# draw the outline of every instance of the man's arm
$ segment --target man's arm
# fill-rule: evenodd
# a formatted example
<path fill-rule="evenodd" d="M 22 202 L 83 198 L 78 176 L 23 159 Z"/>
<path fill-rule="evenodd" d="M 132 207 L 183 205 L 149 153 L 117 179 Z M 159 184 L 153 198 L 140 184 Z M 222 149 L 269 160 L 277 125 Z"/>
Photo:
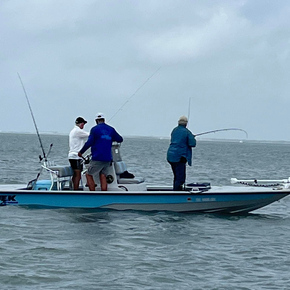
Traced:
<path fill-rule="evenodd" d="M 119 143 L 123 142 L 123 137 L 117 133 L 117 132 L 114 128 L 114 133 L 113 140 L 111 140 Z"/>
<path fill-rule="evenodd" d="M 79 130 L 81 131 L 77 131 L 77 135 L 76 133 L 77 137 L 82 138 L 88 138 L 89 134 L 90 133 L 83 130 Z"/>
<path fill-rule="evenodd" d="M 92 129 L 89 135 L 88 139 L 84 145 L 79 152 L 78 155 L 79 156 L 81 157 L 83 153 L 91 147 L 93 143 L 94 139 L 92 132 Z"/>
<path fill-rule="evenodd" d="M 193 147 L 197 146 L 196 145 L 196 140 L 194 135 L 189 131 L 188 132 L 188 146 Z"/>

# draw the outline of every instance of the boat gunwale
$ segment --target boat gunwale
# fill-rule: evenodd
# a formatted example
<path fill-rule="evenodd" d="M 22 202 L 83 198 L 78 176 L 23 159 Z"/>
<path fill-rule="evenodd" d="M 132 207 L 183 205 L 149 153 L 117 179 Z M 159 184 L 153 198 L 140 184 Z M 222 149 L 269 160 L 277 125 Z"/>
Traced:
<path fill-rule="evenodd" d="M 276 195 L 280 194 L 284 194 L 285 196 L 290 194 L 290 189 L 275 189 L 271 188 L 266 190 L 252 191 L 247 190 L 243 191 L 181 191 L 156 190 L 138 191 L 81 191 L 83 190 L 78 191 L 64 190 L 60 191 L 56 190 L 32 190 L 28 189 L 6 190 L 0 190 L 0 195 L 22 195 L 26 194 L 37 195 L 39 194 L 44 195 L 77 195 L 82 196 L 89 195 L 87 196 L 102 195 L 106 196 L 113 195 L 118 195 L 116 196 L 125 195 L 138 195 L 142 196 L 149 195 L 162 195 L 195 196 L 209 196 L 232 195 L 251 195 L 272 194 Z"/>

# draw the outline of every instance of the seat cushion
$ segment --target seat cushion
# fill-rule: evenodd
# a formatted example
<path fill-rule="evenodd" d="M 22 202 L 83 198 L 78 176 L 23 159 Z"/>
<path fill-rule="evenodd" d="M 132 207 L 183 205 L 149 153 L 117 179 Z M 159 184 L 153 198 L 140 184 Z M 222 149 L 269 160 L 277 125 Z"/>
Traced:
<path fill-rule="evenodd" d="M 119 175 L 123 173 L 127 170 L 127 168 L 126 164 L 122 161 L 116 161 L 118 162 L 114 162 L 115 170 L 116 174 Z"/>
<path fill-rule="evenodd" d="M 73 175 L 73 171 L 71 167 L 72 166 L 52 166 L 48 168 L 51 169 L 53 171 L 57 172 L 57 176 L 60 177 L 66 177 L 71 176 Z"/>
<path fill-rule="evenodd" d="M 119 184 L 137 184 L 141 183 L 145 181 L 144 178 L 140 177 L 135 178 L 137 177 L 133 178 L 120 178 L 118 181 Z"/>

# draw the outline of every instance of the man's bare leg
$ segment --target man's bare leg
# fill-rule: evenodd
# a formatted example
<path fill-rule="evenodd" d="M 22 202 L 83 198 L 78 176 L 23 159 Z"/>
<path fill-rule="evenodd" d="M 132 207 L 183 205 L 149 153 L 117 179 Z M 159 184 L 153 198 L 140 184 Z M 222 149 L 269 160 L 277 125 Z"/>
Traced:
<path fill-rule="evenodd" d="M 102 191 L 107 191 L 107 184 L 106 175 L 104 174 L 100 174 L 100 178 L 101 188 Z"/>
<path fill-rule="evenodd" d="M 95 191 L 95 182 L 92 175 L 86 174 L 87 182 L 88 186 L 90 191 Z"/>
<path fill-rule="evenodd" d="M 74 172 L 72 179 L 73 185 L 74 190 L 78 190 L 79 189 L 79 185 L 81 177 L 81 170 L 75 169 Z"/>

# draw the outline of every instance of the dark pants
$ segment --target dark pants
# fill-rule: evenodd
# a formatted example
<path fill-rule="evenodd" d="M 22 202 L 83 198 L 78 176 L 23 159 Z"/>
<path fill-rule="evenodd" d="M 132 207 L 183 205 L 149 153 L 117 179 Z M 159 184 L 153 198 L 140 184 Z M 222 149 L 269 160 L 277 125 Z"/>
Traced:
<path fill-rule="evenodd" d="M 186 176 L 186 162 L 169 162 L 172 168 L 173 174 L 174 174 L 173 189 L 174 191 L 178 191 L 182 190 L 182 186 L 185 182 Z"/>

